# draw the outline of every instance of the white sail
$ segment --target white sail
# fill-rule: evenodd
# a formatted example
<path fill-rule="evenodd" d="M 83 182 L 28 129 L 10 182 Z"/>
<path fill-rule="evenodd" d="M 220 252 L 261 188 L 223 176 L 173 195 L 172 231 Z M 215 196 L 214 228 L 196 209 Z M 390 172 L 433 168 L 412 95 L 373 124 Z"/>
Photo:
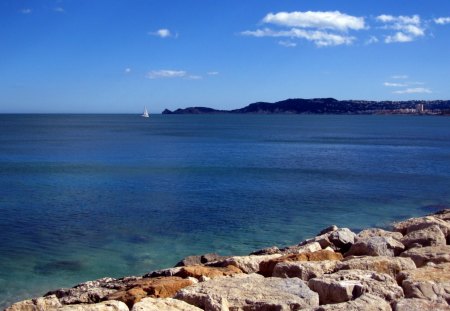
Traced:
<path fill-rule="evenodd" d="M 149 116 L 149 114 L 146 107 L 144 107 L 144 111 L 142 115 L 142 117 L 144 117 L 148 118 Z"/>

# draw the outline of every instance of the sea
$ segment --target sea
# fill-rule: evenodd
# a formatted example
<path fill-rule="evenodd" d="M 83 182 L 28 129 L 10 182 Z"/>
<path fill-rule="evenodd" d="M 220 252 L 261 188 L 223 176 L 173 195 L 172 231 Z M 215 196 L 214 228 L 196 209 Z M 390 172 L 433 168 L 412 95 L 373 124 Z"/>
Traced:
<path fill-rule="evenodd" d="M 242 255 L 264 247 L 293 245 L 333 224 L 357 231 L 367 227 L 388 227 L 393 221 L 426 214 L 450 207 L 450 118 L 434 116 L 350 115 L 259 115 L 237 114 L 209 115 L 152 115 L 148 118 L 132 115 L 25 115 L 1 114 L 0 119 L 0 308 L 16 301 L 43 295 L 50 290 L 108 276 L 142 275 L 153 270 L 173 266 L 185 256 L 215 252 L 222 255 Z"/>

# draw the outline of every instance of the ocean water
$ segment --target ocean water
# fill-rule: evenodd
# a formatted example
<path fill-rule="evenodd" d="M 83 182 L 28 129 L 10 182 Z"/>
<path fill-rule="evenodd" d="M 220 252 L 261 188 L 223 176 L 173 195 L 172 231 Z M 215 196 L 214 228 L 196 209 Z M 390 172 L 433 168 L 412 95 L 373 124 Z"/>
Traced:
<path fill-rule="evenodd" d="M 395 116 L 269 115 L 153 115 L 148 119 L 132 115 L 0 115 L 0 308 L 15 301 L 41 295 L 52 289 L 72 286 L 80 282 L 107 276 L 141 275 L 155 269 L 171 266 L 185 256 L 213 252 L 225 255 L 246 253 L 265 246 L 295 244 L 332 224 L 357 230 L 371 226 L 387 226 L 394 220 L 425 214 L 450 205 L 450 119 L 445 117 Z"/>

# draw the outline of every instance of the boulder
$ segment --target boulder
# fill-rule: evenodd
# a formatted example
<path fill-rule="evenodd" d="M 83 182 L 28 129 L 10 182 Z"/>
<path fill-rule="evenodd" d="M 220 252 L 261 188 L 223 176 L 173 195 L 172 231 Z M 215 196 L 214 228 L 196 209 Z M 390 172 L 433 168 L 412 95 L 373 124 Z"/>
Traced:
<path fill-rule="evenodd" d="M 376 257 L 370 256 L 366 256 L 356 257 L 352 256 L 346 258 L 342 261 L 337 263 L 335 267 L 336 271 L 341 270 L 353 270 L 353 269 L 374 271 L 380 273 L 388 274 L 395 279 L 398 273 L 403 270 L 411 270 L 417 268 L 413 261 L 409 258 L 396 257 L 382 256 Z"/>
<path fill-rule="evenodd" d="M 233 310 L 297 310 L 308 307 L 318 306 L 319 302 L 318 295 L 309 289 L 307 285 L 302 280 L 295 278 L 291 279 L 271 278 L 266 278 L 257 274 L 252 274 L 248 275 L 236 275 L 232 277 L 218 278 L 191 286 L 183 289 L 178 292 L 175 298 L 181 300 L 205 310 L 218 310 L 222 311 Z"/>
<path fill-rule="evenodd" d="M 383 299 L 377 296 L 369 294 L 365 294 L 353 300 L 346 302 L 335 304 L 331 304 L 319 306 L 318 308 L 310 309 L 312 311 L 362 311 L 360 310 L 369 311 L 391 311 L 391 305 Z"/>
<path fill-rule="evenodd" d="M 419 248 L 413 248 L 408 250 L 404 252 L 399 256 L 404 257 L 408 257 L 413 260 L 417 267 L 421 267 L 426 265 L 428 263 L 440 264 L 443 263 L 450 262 L 450 246 L 446 245 L 441 245 L 439 246 L 431 246 Z"/>
<path fill-rule="evenodd" d="M 380 297 L 389 302 L 401 299 L 404 297 L 402 288 L 398 286 L 394 279 L 388 275 L 379 273 L 373 271 L 357 270 L 342 270 L 333 274 L 325 275 L 321 277 L 310 279 L 307 284 L 311 289 L 319 294 L 320 304 L 339 303 L 355 299 L 366 293 L 372 294 Z"/>
<path fill-rule="evenodd" d="M 372 237 L 360 238 L 351 246 L 349 250 L 345 255 L 346 257 L 351 255 L 362 256 L 360 255 L 375 256 L 391 256 L 391 257 L 399 255 L 405 248 L 403 244 L 397 240 L 396 240 L 391 237 L 374 236 Z"/>
<path fill-rule="evenodd" d="M 426 266 L 412 270 L 403 271 L 397 275 L 397 282 L 402 285 L 406 298 L 415 298 L 426 299 L 436 301 L 445 301 L 450 302 L 450 262 L 438 265 Z"/>
<path fill-rule="evenodd" d="M 413 298 L 411 299 L 403 299 L 397 302 L 396 302 L 394 310 L 397 311 L 422 311 L 426 310 L 441 311 L 450 311 L 450 306 L 446 303 L 442 303 L 428 300 L 424 299 Z"/>
<path fill-rule="evenodd" d="M 230 257 L 222 261 L 214 262 L 216 263 L 211 263 L 211 267 L 212 266 L 226 267 L 230 265 L 237 267 L 245 273 L 254 273 L 259 271 L 259 266 L 261 262 L 270 260 L 276 258 L 281 257 L 281 254 L 274 254 L 270 255 L 263 255 L 259 256 L 255 255 L 245 256 L 236 256 Z"/>
<path fill-rule="evenodd" d="M 128 284 L 126 289 L 114 293 L 105 297 L 105 300 L 116 300 L 124 302 L 130 308 L 136 303 L 145 297 L 162 298 L 172 298 L 178 290 L 179 290 L 194 283 L 190 280 L 181 278 L 176 276 L 172 277 L 144 278 Z"/>
<path fill-rule="evenodd" d="M 273 271 L 275 266 L 279 263 L 283 262 L 304 261 L 311 261 L 334 260 L 339 260 L 343 259 L 342 254 L 338 253 L 328 250 L 320 250 L 315 252 L 308 252 L 297 254 L 293 254 L 287 255 L 266 261 L 261 262 L 259 268 L 259 273 L 267 277 L 272 276 Z"/>
<path fill-rule="evenodd" d="M 118 301 L 105 301 L 103 302 L 91 304 L 82 304 L 66 305 L 62 307 L 57 309 L 57 311 L 129 311 L 128 307 L 122 302 Z"/>
<path fill-rule="evenodd" d="M 431 226 L 436 225 L 440 228 L 446 238 L 450 238 L 450 223 L 437 217 L 433 216 L 425 216 L 427 217 L 413 218 L 404 221 L 395 223 L 393 226 L 393 230 L 401 233 L 405 235 L 414 231 L 421 230 L 427 228 Z"/>
<path fill-rule="evenodd" d="M 202 311 L 202 309 L 198 308 L 183 301 L 175 299 L 169 298 L 144 298 L 139 302 L 134 305 L 131 311 Z"/>
<path fill-rule="evenodd" d="M 186 266 L 201 265 L 210 262 L 212 262 L 226 259 L 228 257 L 224 256 L 221 256 L 215 253 L 207 253 L 209 254 L 190 256 L 184 258 L 184 259 L 177 263 L 175 267 Z"/>
<path fill-rule="evenodd" d="M 322 236 L 321 235 L 335 231 L 339 229 L 336 225 L 332 225 L 330 226 L 326 228 L 325 228 L 319 232 L 320 233 L 316 235 L 318 236 Z"/>
<path fill-rule="evenodd" d="M 184 278 L 192 277 L 198 279 L 203 279 L 206 277 L 212 279 L 217 277 L 228 276 L 240 273 L 243 273 L 240 269 L 232 265 L 225 267 L 218 267 L 196 266 L 190 266 L 184 267 L 177 273 L 174 275 Z"/>
<path fill-rule="evenodd" d="M 400 240 L 404 245 L 406 249 L 408 249 L 419 246 L 435 246 L 446 245 L 446 238 L 439 226 L 435 225 L 431 225 L 422 229 L 415 230 L 408 233 Z"/>
<path fill-rule="evenodd" d="M 347 252 L 355 241 L 356 234 L 349 229 L 347 228 L 341 228 L 337 230 L 330 232 L 328 237 L 329 241 L 333 244 L 333 248 L 343 253 Z"/>
<path fill-rule="evenodd" d="M 53 291 L 48 292 L 45 296 L 54 295 L 58 298 L 61 303 L 66 305 L 69 304 L 94 303 L 100 302 L 102 300 L 107 296 L 112 294 L 125 287 L 126 287 L 126 282 L 137 278 L 118 279 L 108 278 L 104 278 L 96 280 L 87 282 L 79 284 L 72 288 L 64 288 Z"/>
<path fill-rule="evenodd" d="M 440 211 L 439 211 L 432 215 L 433 216 L 437 218 L 445 221 L 450 222 L 450 209 L 444 209 Z"/>
<path fill-rule="evenodd" d="M 48 295 L 50 296 L 36 298 L 15 303 L 9 307 L 4 310 L 6 311 L 50 311 L 55 310 L 63 306 L 55 295 Z"/>
<path fill-rule="evenodd" d="M 150 272 L 144 275 L 143 278 L 151 278 L 165 276 L 165 277 L 169 276 L 173 276 L 177 273 L 183 268 L 181 267 L 174 267 L 172 268 L 157 270 Z"/>
<path fill-rule="evenodd" d="M 272 277 L 288 278 L 292 278 L 296 277 L 301 279 L 307 281 L 313 278 L 319 277 L 325 274 L 334 273 L 338 261 L 332 260 L 326 260 L 324 261 L 303 261 L 281 262 L 276 264 L 273 270 Z"/>
<path fill-rule="evenodd" d="M 280 249 L 276 246 L 272 246 L 267 248 L 266 248 L 255 251 L 249 254 L 250 255 L 269 255 L 281 253 Z"/>
<path fill-rule="evenodd" d="M 356 241 L 367 238 L 374 237 L 390 237 L 394 239 L 399 241 L 403 236 L 404 235 L 399 232 L 387 231 L 382 229 L 376 228 L 370 228 L 362 231 L 358 233 L 356 237 Z"/>
<path fill-rule="evenodd" d="M 313 242 L 302 245 L 291 246 L 283 248 L 280 250 L 282 254 L 298 254 L 308 252 L 313 252 L 318 251 L 322 249 L 320 243 L 316 242 Z"/>

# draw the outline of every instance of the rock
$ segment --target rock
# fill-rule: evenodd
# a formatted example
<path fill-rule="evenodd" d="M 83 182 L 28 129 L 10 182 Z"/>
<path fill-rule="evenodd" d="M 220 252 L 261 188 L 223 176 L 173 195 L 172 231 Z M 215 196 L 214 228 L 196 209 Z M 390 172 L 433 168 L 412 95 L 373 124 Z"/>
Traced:
<path fill-rule="evenodd" d="M 210 264 L 214 266 L 226 267 L 230 265 L 237 267 L 245 273 L 254 273 L 259 271 L 259 266 L 261 262 L 280 257 L 283 256 L 280 254 L 274 254 L 270 255 L 264 255 L 258 256 L 254 255 L 246 256 L 236 256 L 230 257 L 222 261 L 220 261 Z"/>
<path fill-rule="evenodd" d="M 397 282 L 402 285 L 406 298 L 418 298 L 439 301 L 445 301 L 450 302 L 450 262 L 438 265 L 421 267 L 414 270 L 406 270 L 398 274 L 397 278 Z"/>
<path fill-rule="evenodd" d="M 272 277 L 291 278 L 296 277 L 306 281 L 310 280 L 310 279 L 334 272 L 338 261 L 332 260 L 326 260 L 324 261 L 305 261 L 301 262 L 297 261 L 289 262 L 281 262 L 276 264 L 273 270 Z"/>
<path fill-rule="evenodd" d="M 329 241 L 333 244 L 335 249 L 338 250 L 343 253 L 347 252 L 355 241 L 356 234 L 351 231 L 350 229 L 346 228 L 341 228 L 339 229 L 331 232 L 328 237 Z"/>
<path fill-rule="evenodd" d="M 446 239 L 444 235 L 439 226 L 435 225 L 431 225 L 422 229 L 412 231 L 405 235 L 401 240 L 407 250 L 417 245 L 426 246 L 435 246 L 446 245 Z"/>
<path fill-rule="evenodd" d="M 99 302 L 109 295 L 116 292 L 126 286 L 126 282 L 119 279 L 119 280 L 111 278 L 104 278 L 96 280 L 87 282 L 79 284 L 72 288 L 66 289 L 68 288 L 57 289 L 57 290 L 48 292 L 45 296 L 54 295 L 58 298 L 61 303 L 66 305 L 68 304 L 95 303 Z"/>
<path fill-rule="evenodd" d="M 345 255 L 346 257 L 351 255 L 362 256 L 360 255 L 375 256 L 397 256 L 405 249 L 404 245 L 400 242 L 390 237 L 372 236 L 374 237 L 360 238 L 351 246 L 349 251 Z"/>
<path fill-rule="evenodd" d="M 81 304 L 67 305 L 57 309 L 57 311 L 129 311 L 128 307 L 122 302 L 118 301 L 106 301 L 102 302 L 93 304 Z"/>
<path fill-rule="evenodd" d="M 318 235 L 317 233 L 317 236 L 320 236 L 325 234 L 328 233 L 335 231 L 339 229 L 336 225 L 332 225 L 320 231 Z"/>
<path fill-rule="evenodd" d="M 289 279 L 271 278 L 266 278 L 257 274 L 251 274 L 249 275 L 236 275 L 232 277 L 222 278 L 217 278 L 213 280 L 197 284 L 183 289 L 178 292 L 175 298 L 179 299 L 205 310 L 218 310 L 222 311 L 231 310 L 297 310 L 308 307 L 314 306 L 318 306 L 319 302 L 318 295 L 310 290 L 306 284 L 301 280 L 296 278 Z"/>
<path fill-rule="evenodd" d="M 316 242 L 312 242 L 305 244 L 301 245 L 291 246 L 283 248 L 280 250 L 282 254 L 298 254 L 308 252 L 313 252 L 317 251 L 322 250 L 320 243 Z"/>
<path fill-rule="evenodd" d="M 192 266 L 184 267 L 175 275 L 182 278 L 186 278 L 191 277 L 198 279 L 206 277 L 212 279 L 217 277 L 228 276 L 240 273 L 243 273 L 240 269 L 232 265 L 225 267 L 218 267 L 196 266 Z"/>
<path fill-rule="evenodd" d="M 63 306 L 55 295 L 49 295 L 51 296 L 42 297 L 23 301 L 15 303 L 9 307 L 4 310 L 6 311 L 46 311 L 55 310 Z"/>
<path fill-rule="evenodd" d="M 379 273 L 373 271 L 355 270 L 342 270 L 333 274 L 327 275 L 309 280 L 308 285 L 311 289 L 319 294 L 320 304 L 338 303 L 353 300 L 366 293 L 372 294 L 381 297 L 389 303 L 404 297 L 402 288 L 398 286 L 394 279 L 388 275 Z"/>
<path fill-rule="evenodd" d="M 377 257 L 369 256 L 363 256 L 361 257 L 347 257 L 342 261 L 337 263 L 335 267 L 336 271 L 341 270 L 353 270 L 353 269 L 374 271 L 380 273 L 384 273 L 389 275 L 395 279 L 398 273 L 403 270 L 411 270 L 417 268 L 413 261 L 409 258 L 394 257 L 382 256 Z"/>
<path fill-rule="evenodd" d="M 311 310 L 318 311 L 362 311 L 360 310 L 369 311 L 391 311 L 391 305 L 383 299 L 377 296 L 369 294 L 365 294 L 353 300 L 337 304 L 333 304 L 323 305 L 317 308 Z"/>
<path fill-rule="evenodd" d="M 411 298 L 413 299 L 403 299 L 397 302 L 396 302 L 394 310 L 397 311 L 422 311 L 426 310 L 441 311 L 450 311 L 450 307 L 449 305 L 445 303 L 441 303 L 423 299 Z"/>
<path fill-rule="evenodd" d="M 390 237 L 394 239 L 399 241 L 403 236 L 400 232 L 396 232 L 388 231 L 382 229 L 376 228 L 370 228 L 362 231 L 358 233 L 356 237 L 356 241 L 367 238 L 374 237 Z"/>
<path fill-rule="evenodd" d="M 182 278 L 173 276 L 174 277 L 144 278 L 127 284 L 127 288 L 123 290 L 114 293 L 105 297 L 105 300 L 116 300 L 124 302 L 130 308 L 136 303 L 145 297 L 162 298 L 172 298 L 178 290 L 193 284 L 193 282 L 187 279 L 182 279 Z"/>
<path fill-rule="evenodd" d="M 431 263 L 438 264 L 443 263 L 450 262 L 450 246 L 446 245 L 441 245 L 439 246 L 431 246 L 419 248 L 413 248 L 408 250 L 404 252 L 399 256 L 404 257 L 408 257 L 412 259 L 418 268 L 426 265 L 427 263 Z"/>
<path fill-rule="evenodd" d="M 394 231 L 400 232 L 405 235 L 414 231 L 425 229 L 431 226 L 435 225 L 439 226 L 439 227 L 446 238 L 450 238 L 450 223 L 437 217 L 433 216 L 425 216 L 427 217 L 414 218 L 408 219 L 408 220 L 396 223 L 393 226 Z"/>
<path fill-rule="evenodd" d="M 251 253 L 248 255 L 268 255 L 277 254 L 281 253 L 280 249 L 278 247 L 274 246 L 273 246 L 271 247 L 270 247 L 258 250 Z"/>
<path fill-rule="evenodd" d="M 151 278 L 165 276 L 165 277 L 169 276 L 173 276 L 177 273 L 183 268 L 181 267 L 176 267 L 172 268 L 164 269 L 153 271 L 148 273 L 143 276 L 145 278 Z"/>
<path fill-rule="evenodd" d="M 439 211 L 432 215 L 433 216 L 439 219 L 449 222 L 450 220 L 450 209 L 444 209 L 440 211 Z"/>
<path fill-rule="evenodd" d="M 259 273 L 267 277 L 272 276 L 273 271 L 275 266 L 279 263 L 283 262 L 298 261 L 311 261 L 334 260 L 339 260 L 343 259 L 342 254 L 327 250 L 321 250 L 314 252 L 307 252 L 299 254 L 293 254 L 287 255 L 266 261 L 261 262 L 259 268 Z"/>
<path fill-rule="evenodd" d="M 208 254 L 192 256 L 185 257 L 184 259 L 177 263 L 175 267 L 186 266 L 201 265 L 210 262 L 212 262 L 226 259 L 228 257 L 224 256 L 221 256 L 215 253 L 208 253 Z"/>
<path fill-rule="evenodd" d="M 139 302 L 134 305 L 131 311 L 203 311 L 200 309 L 183 301 L 175 299 L 169 298 L 144 298 Z"/>

